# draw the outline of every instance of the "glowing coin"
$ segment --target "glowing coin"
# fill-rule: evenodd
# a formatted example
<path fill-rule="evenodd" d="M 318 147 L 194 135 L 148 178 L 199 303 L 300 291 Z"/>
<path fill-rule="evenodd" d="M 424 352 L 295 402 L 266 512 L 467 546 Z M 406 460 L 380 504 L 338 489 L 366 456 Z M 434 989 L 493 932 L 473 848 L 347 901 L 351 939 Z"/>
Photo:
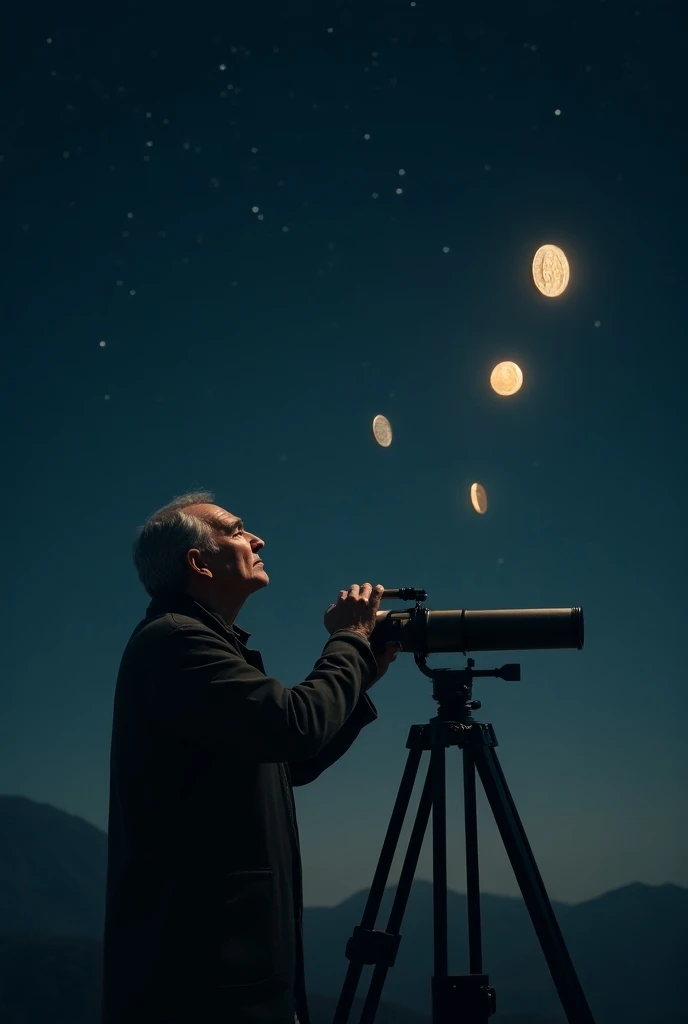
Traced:
<path fill-rule="evenodd" d="M 481 484 L 476 482 L 471 485 L 470 496 L 473 508 L 477 513 L 482 514 L 486 512 L 488 505 L 486 492 L 484 488 Z"/>
<path fill-rule="evenodd" d="M 552 244 L 545 244 L 538 249 L 533 257 L 532 272 L 534 282 L 539 291 L 547 297 L 557 297 L 563 293 L 569 282 L 570 270 L 568 261 L 563 251 L 558 247 Z"/>
<path fill-rule="evenodd" d="M 523 381 L 523 375 L 519 366 L 513 362 L 505 361 L 496 365 L 492 371 L 490 378 L 490 382 L 493 389 L 497 394 L 504 396 L 510 396 L 514 394 L 521 388 Z"/>
<path fill-rule="evenodd" d="M 373 435 L 377 443 L 383 447 L 389 447 L 392 442 L 392 430 L 390 422 L 385 416 L 380 414 L 374 417 L 372 425 Z"/>

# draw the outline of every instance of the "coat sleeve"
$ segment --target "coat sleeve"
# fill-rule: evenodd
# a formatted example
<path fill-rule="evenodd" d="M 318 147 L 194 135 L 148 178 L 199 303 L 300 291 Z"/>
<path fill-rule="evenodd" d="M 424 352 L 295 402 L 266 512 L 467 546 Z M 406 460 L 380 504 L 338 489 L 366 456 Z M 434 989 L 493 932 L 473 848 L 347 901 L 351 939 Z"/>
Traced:
<path fill-rule="evenodd" d="M 178 625 L 163 638 L 164 651 L 152 690 L 151 716 L 160 726 L 209 749 L 230 753 L 233 757 L 264 762 L 297 762 L 317 757 L 337 735 L 355 711 L 365 686 L 374 679 L 378 667 L 369 644 L 361 637 L 349 631 L 339 631 L 331 636 L 309 676 L 302 683 L 289 688 L 247 663 L 229 642 L 201 624 Z M 361 726 L 357 727 L 347 745 L 352 742 Z M 332 761 L 341 755 L 335 752 Z"/>
<path fill-rule="evenodd" d="M 327 768 L 336 762 L 351 746 L 359 734 L 362 728 L 377 719 L 377 710 L 366 692 L 362 694 L 354 711 L 337 733 L 321 750 L 315 757 L 302 761 L 293 761 L 289 764 L 292 786 L 305 785 L 315 780 Z"/>

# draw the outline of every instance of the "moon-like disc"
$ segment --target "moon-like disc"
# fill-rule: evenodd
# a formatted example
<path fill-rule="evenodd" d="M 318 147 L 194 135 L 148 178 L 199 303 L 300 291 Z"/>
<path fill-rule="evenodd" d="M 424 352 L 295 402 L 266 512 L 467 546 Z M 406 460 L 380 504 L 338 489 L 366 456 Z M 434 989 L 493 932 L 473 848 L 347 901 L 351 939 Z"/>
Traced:
<path fill-rule="evenodd" d="M 486 493 L 484 488 L 481 484 L 476 482 L 471 485 L 470 496 L 473 509 L 478 513 L 483 515 L 486 511 L 488 506 Z"/>
<path fill-rule="evenodd" d="M 392 442 L 392 429 L 389 420 L 383 415 L 379 414 L 374 417 L 372 425 L 373 435 L 377 443 L 383 447 L 389 447 Z"/>
<path fill-rule="evenodd" d="M 490 378 L 490 383 L 494 391 L 498 394 L 504 396 L 510 396 L 516 393 L 521 388 L 523 381 L 523 374 L 520 368 L 516 363 L 509 361 L 504 361 L 496 365 L 492 371 Z"/>
<path fill-rule="evenodd" d="M 545 244 L 538 249 L 533 257 L 532 270 L 534 283 L 540 292 L 547 297 L 557 297 L 562 294 L 568 285 L 570 274 L 569 263 L 562 249 L 552 244 Z"/>

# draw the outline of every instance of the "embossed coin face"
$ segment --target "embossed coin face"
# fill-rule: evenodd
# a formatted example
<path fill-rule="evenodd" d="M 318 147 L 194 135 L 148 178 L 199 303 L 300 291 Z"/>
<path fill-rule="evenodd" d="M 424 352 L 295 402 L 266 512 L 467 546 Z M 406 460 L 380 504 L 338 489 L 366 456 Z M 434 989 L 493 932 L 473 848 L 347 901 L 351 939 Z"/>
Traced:
<path fill-rule="evenodd" d="M 505 361 L 496 365 L 492 371 L 490 378 L 490 383 L 494 391 L 498 394 L 504 396 L 510 396 L 514 394 L 521 388 L 523 381 L 523 375 L 519 366 L 513 362 Z"/>
<path fill-rule="evenodd" d="M 486 492 L 484 488 L 481 484 L 476 482 L 471 485 L 470 496 L 473 509 L 480 514 L 484 514 L 487 510 L 488 505 Z"/>
<path fill-rule="evenodd" d="M 373 435 L 377 443 L 383 447 L 389 447 L 392 442 L 392 430 L 390 422 L 385 416 L 380 414 L 374 417 L 372 425 Z"/>
<path fill-rule="evenodd" d="M 536 252 L 533 259 L 532 270 L 534 283 L 540 292 L 547 297 L 556 297 L 562 294 L 569 283 L 570 271 L 568 261 L 563 251 L 558 246 L 547 244 L 540 247 Z"/>

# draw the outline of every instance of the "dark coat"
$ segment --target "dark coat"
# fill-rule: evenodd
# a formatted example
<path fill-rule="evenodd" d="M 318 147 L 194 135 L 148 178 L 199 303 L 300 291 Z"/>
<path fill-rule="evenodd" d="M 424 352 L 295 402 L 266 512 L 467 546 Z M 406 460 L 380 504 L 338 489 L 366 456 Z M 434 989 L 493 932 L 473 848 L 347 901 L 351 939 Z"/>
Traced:
<path fill-rule="evenodd" d="M 378 716 L 364 689 L 378 671 L 370 645 L 357 634 L 341 630 L 330 638 L 308 679 L 291 689 L 265 674 L 260 653 L 244 646 L 250 635 L 184 594 L 152 602 L 124 650 L 116 685 L 111 750 L 107 890 L 104 938 L 102 1024 L 290 1024 L 295 1009 L 302 1024 L 309 1024 L 303 960 L 301 859 L 292 787 L 312 782 L 350 747 L 362 728 Z"/>

